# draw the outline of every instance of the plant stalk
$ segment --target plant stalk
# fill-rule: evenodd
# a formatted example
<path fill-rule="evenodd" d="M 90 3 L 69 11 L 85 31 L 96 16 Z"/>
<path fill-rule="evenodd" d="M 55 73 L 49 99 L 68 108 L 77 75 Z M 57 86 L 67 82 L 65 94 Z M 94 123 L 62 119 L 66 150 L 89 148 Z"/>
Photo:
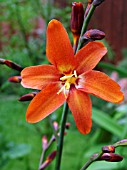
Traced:
<path fill-rule="evenodd" d="M 90 156 L 90 158 L 84 165 L 80 170 L 86 170 L 92 163 L 96 161 L 102 156 L 103 152 L 101 151 L 100 153 L 95 156 L 94 154 L 91 158 Z"/>
<path fill-rule="evenodd" d="M 96 6 L 92 4 L 87 16 L 86 15 L 86 19 L 85 17 L 84 20 L 81 32 L 79 40 L 78 45 L 76 52 L 76 54 L 81 47 L 82 45 L 82 37 L 85 32 L 86 32 L 88 24 L 89 24 L 91 18 L 96 7 Z"/>
<path fill-rule="evenodd" d="M 68 105 L 65 101 L 62 115 L 61 124 L 60 135 L 57 146 L 57 150 L 56 161 L 56 165 L 55 170 L 60 170 L 61 161 L 62 155 L 63 144 L 64 136 L 65 127 L 67 118 L 68 111 L 69 107 L 68 109 Z"/>

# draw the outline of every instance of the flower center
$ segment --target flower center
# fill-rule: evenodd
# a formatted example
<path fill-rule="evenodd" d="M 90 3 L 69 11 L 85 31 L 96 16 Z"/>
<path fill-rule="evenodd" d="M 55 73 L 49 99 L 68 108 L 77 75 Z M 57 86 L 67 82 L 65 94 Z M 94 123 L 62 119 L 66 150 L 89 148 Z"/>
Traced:
<path fill-rule="evenodd" d="M 63 91 L 65 96 L 65 98 L 67 98 L 66 93 L 67 90 L 68 92 L 72 84 L 75 85 L 76 85 L 77 75 L 76 71 L 75 69 L 73 75 L 72 73 L 68 75 L 65 75 L 59 79 L 63 82 L 61 83 L 65 83 L 64 84 L 62 87 L 57 93 L 58 94 Z"/>

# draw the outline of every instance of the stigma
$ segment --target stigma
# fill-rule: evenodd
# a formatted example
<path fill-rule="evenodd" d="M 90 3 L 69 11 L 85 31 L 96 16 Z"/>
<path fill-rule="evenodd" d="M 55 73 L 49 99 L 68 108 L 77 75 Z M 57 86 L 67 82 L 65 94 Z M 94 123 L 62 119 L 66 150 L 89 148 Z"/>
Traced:
<path fill-rule="evenodd" d="M 57 94 L 61 93 L 63 91 L 65 98 L 67 98 L 67 94 L 69 91 L 72 84 L 75 85 L 76 85 L 76 81 L 78 77 L 75 69 L 74 72 L 70 74 L 67 74 L 60 78 L 62 85 L 61 89 L 57 92 Z"/>

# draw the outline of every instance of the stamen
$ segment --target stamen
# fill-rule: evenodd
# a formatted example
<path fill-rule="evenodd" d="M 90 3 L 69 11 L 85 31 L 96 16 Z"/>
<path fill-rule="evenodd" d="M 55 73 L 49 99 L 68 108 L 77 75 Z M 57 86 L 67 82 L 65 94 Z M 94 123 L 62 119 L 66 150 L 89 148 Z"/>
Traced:
<path fill-rule="evenodd" d="M 65 85 L 56 93 L 59 94 L 63 91 L 65 91 Z"/>
<path fill-rule="evenodd" d="M 74 70 L 74 73 L 69 75 L 66 75 L 60 78 L 60 79 L 64 84 L 61 88 L 57 93 L 58 94 L 62 92 L 63 91 L 65 98 L 67 98 L 66 91 L 66 90 L 69 91 L 71 84 L 75 84 L 73 85 L 77 84 L 75 82 L 78 76 L 77 75 L 76 70 Z"/>

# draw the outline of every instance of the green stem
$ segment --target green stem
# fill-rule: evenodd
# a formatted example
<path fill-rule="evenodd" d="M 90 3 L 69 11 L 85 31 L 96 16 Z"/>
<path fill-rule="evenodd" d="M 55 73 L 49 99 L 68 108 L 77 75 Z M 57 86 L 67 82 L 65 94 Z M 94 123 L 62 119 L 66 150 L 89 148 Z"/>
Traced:
<path fill-rule="evenodd" d="M 103 153 L 102 150 L 99 154 L 95 155 L 92 156 L 84 165 L 80 170 L 85 170 L 94 162 L 98 160 L 98 157 L 99 159 L 102 155 Z"/>
<path fill-rule="evenodd" d="M 62 117 L 61 122 L 60 136 L 58 141 L 57 150 L 56 161 L 56 165 L 55 170 L 60 170 L 61 161 L 62 155 L 63 144 L 64 136 L 65 126 L 67 118 L 68 108 L 68 106 L 66 102 L 64 105 Z"/>
<path fill-rule="evenodd" d="M 88 24 L 89 24 L 91 18 L 96 7 L 96 6 L 92 4 L 87 16 L 86 17 L 84 20 L 84 21 L 81 32 L 78 45 L 76 53 L 77 53 L 80 48 L 81 48 L 82 44 L 82 37 L 85 32 L 86 32 Z"/>

